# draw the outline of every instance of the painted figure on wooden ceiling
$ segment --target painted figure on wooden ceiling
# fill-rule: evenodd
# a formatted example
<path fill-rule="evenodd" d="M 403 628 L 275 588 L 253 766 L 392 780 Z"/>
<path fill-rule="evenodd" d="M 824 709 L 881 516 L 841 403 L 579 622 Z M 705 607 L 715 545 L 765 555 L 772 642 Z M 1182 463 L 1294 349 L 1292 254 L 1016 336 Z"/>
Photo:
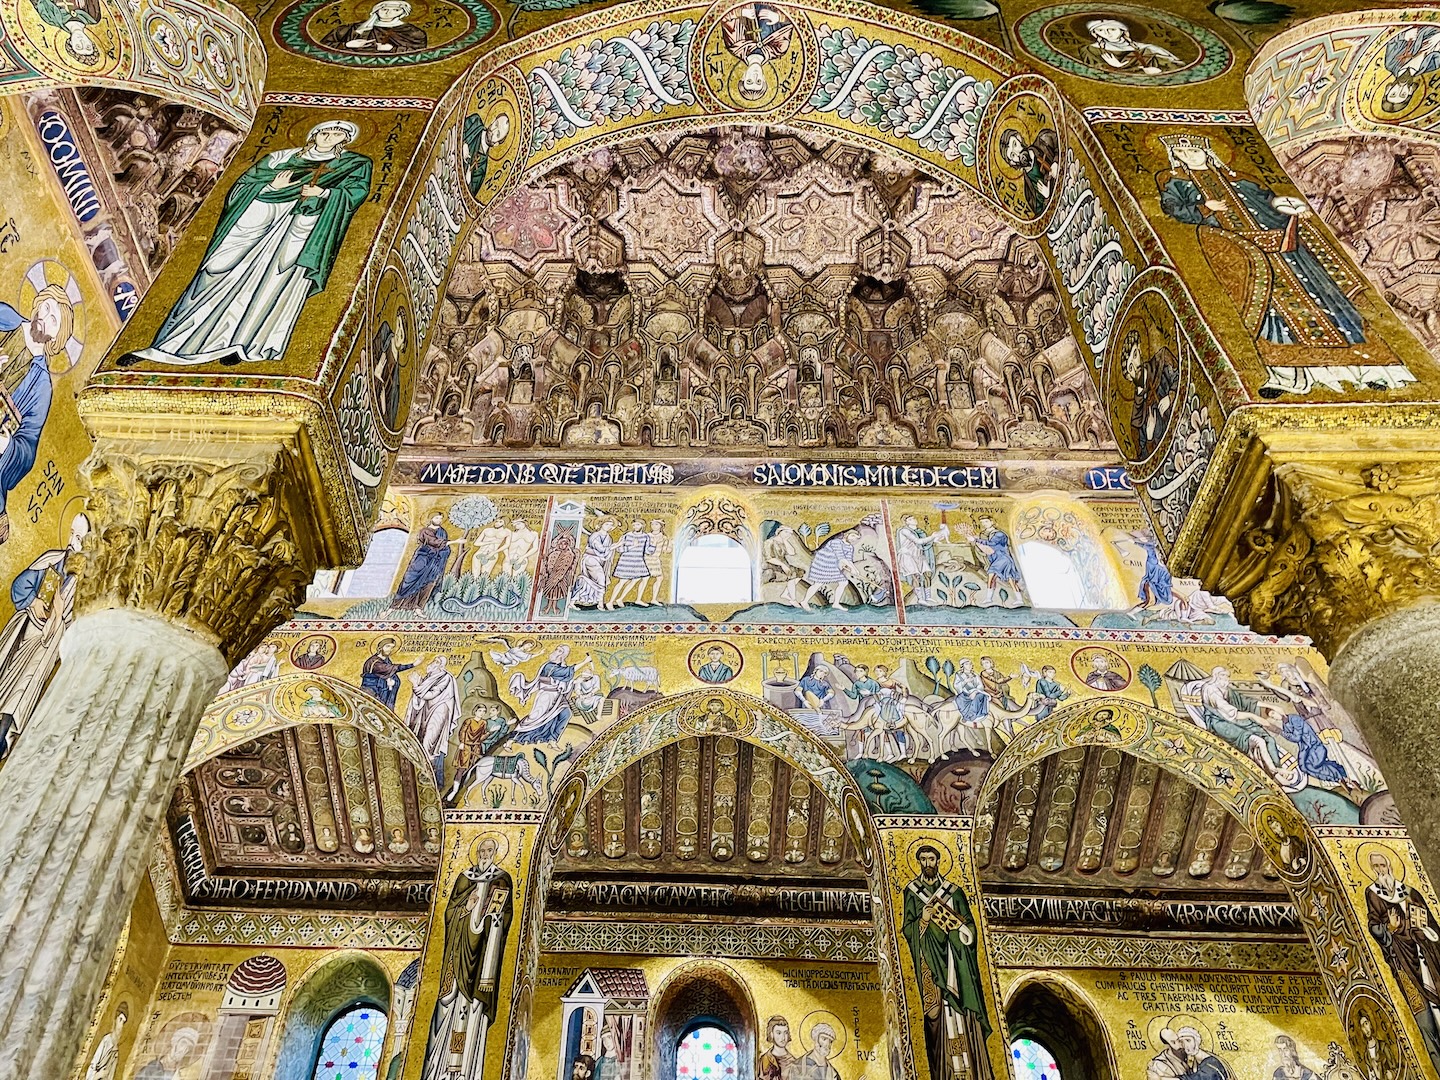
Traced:
<path fill-rule="evenodd" d="M 1406 1003 L 1412 1012 L 1433 1067 L 1440 1071 L 1440 992 L 1433 976 L 1440 968 L 1440 927 L 1419 891 L 1404 882 L 1404 866 L 1393 853 L 1377 845 L 1367 845 L 1362 851 L 1365 857 L 1363 868 L 1372 878 L 1364 893 L 1369 931 L 1377 942 Z"/>
<path fill-rule="evenodd" d="M 998 140 L 1002 159 L 1021 174 L 1025 201 L 1036 218 L 1043 214 L 1059 180 L 1060 152 L 1057 131 L 1047 127 L 1039 130 L 1031 143 L 1027 144 L 1020 132 L 1014 129 L 1006 129 Z"/>
<path fill-rule="evenodd" d="M 1092 40 L 1078 49 L 1079 60 L 1101 71 L 1134 71 L 1148 75 L 1159 75 L 1166 71 L 1181 67 L 1183 62 L 1172 52 L 1154 43 L 1135 40 L 1132 29 L 1123 21 L 1113 18 L 1102 18 L 1086 22 L 1086 30 Z"/>
<path fill-rule="evenodd" d="M 59 661 L 62 636 L 74 619 L 74 600 L 79 581 L 79 553 L 90 528 L 89 518 L 82 512 L 72 518 L 67 546 L 43 552 L 13 579 L 10 595 L 16 610 L 0 632 L 0 758 L 7 753 L 13 734 L 24 728 Z"/>
<path fill-rule="evenodd" d="M 722 19 L 721 26 L 726 49 L 745 66 L 739 82 L 739 91 L 742 96 L 752 100 L 764 97 L 769 91 L 766 66 L 786 53 L 790 46 L 793 34 L 793 22 L 778 8 L 766 2 L 739 6 Z"/>
<path fill-rule="evenodd" d="M 370 193 L 372 159 L 347 147 L 359 137 L 359 128 L 347 120 L 329 120 L 312 127 L 303 146 L 273 151 L 251 166 L 231 187 L 200 267 L 165 319 L 150 348 L 121 357 L 122 365 L 147 360 L 170 364 L 234 363 L 277 360 L 284 354 L 306 301 L 325 287 L 354 214 Z"/>
<path fill-rule="evenodd" d="M 322 40 L 323 45 L 337 50 L 371 54 L 415 52 L 426 48 L 428 41 L 424 28 L 405 22 L 413 10 L 408 0 L 381 0 L 372 7 L 368 16 L 362 21 L 344 24 L 330 31 Z"/>
<path fill-rule="evenodd" d="M 474 847 L 473 863 L 455 878 L 443 915 L 442 960 L 439 981 L 440 993 L 432 1016 L 421 1074 L 422 1080 L 479 1080 L 483 1067 L 487 1037 L 497 1013 L 501 969 L 505 960 L 506 939 L 513 916 L 513 882 L 510 874 L 499 865 L 500 853 L 497 840 L 489 834 L 481 836 Z"/>
<path fill-rule="evenodd" d="M 1440 27 L 1434 26 L 1426 27 L 1412 26 L 1406 28 L 1386 45 L 1383 63 L 1390 79 L 1381 93 L 1377 104 L 1380 117 L 1406 113 L 1427 82 L 1426 77 L 1440 69 Z"/>
<path fill-rule="evenodd" d="M 36 292 L 28 319 L 8 304 L 0 303 L 0 371 L 0 469 L 0 545 L 8 540 L 10 531 L 7 507 L 8 497 L 28 475 L 35 464 L 39 442 L 51 409 L 53 387 L 49 361 L 64 351 L 74 332 L 75 306 L 63 285 L 50 283 Z M 23 367 L 17 362 L 21 355 L 29 358 Z"/>
<path fill-rule="evenodd" d="M 1259 180 L 1230 169 L 1216 156 L 1208 135 L 1176 134 L 1163 136 L 1171 167 L 1157 175 L 1162 211 L 1177 221 L 1228 236 L 1249 267 L 1246 283 L 1227 283 L 1235 296 L 1257 291 L 1263 302 L 1243 305 L 1244 310 L 1258 313 L 1249 330 L 1260 340 L 1279 345 L 1342 347 L 1366 342 L 1362 316 L 1326 265 L 1345 261 L 1333 244 L 1305 221 L 1311 217 L 1307 202 L 1295 196 L 1279 195 Z M 1210 251 L 1202 235 L 1202 247 Z"/>
<path fill-rule="evenodd" d="M 395 662 L 394 655 L 399 639 L 386 636 L 378 642 L 374 653 L 365 660 L 361 672 L 361 688 L 368 694 L 385 705 L 388 709 L 394 710 L 401 681 L 399 675 L 416 667 L 416 662 L 402 664 Z"/>
<path fill-rule="evenodd" d="M 914 852 L 919 874 L 904 886 L 902 934 L 908 945 L 921 998 L 927 1059 L 931 1080 L 991 1080 L 993 1072 L 986 1045 L 991 1029 L 986 1003 L 988 992 L 978 964 L 975 922 L 968 901 L 958 885 L 947 880 L 940 872 L 941 854 L 939 847 L 925 843 Z"/>

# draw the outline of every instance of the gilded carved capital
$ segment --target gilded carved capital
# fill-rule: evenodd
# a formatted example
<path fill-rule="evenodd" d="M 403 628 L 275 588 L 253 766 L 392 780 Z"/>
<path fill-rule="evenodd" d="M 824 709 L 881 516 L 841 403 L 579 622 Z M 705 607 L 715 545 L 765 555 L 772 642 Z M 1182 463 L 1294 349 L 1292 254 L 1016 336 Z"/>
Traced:
<path fill-rule="evenodd" d="M 81 470 L 91 489 L 86 511 L 92 528 L 84 543 L 85 567 L 76 597 L 80 611 L 124 607 L 149 611 L 212 639 L 231 662 L 247 654 L 267 632 L 293 612 L 315 572 L 319 556 L 314 536 L 296 525 L 310 520 L 297 449 L 287 441 L 211 445 L 185 440 L 159 451 L 155 444 L 101 438 Z"/>
<path fill-rule="evenodd" d="M 1287 462 L 1273 468 L 1267 491 L 1242 534 L 1235 557 L 1225 567 L 1219 586 L 1236 604 L 1237 614 L 1259 632 L 1307 634 L 1331 658 L 1347 638 L 1367 622 L 1423 601 L 1440 599 L 1440 460 L 1421 459 L 1397 463 Z"/>

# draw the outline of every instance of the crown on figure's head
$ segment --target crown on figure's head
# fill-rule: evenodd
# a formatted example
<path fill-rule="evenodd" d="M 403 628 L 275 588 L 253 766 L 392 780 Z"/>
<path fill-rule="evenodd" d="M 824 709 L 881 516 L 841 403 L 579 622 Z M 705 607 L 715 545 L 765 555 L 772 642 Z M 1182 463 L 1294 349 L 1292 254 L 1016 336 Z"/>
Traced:
<path fill-rule="evenodd" d="M 1208 136 L 1189 134 L 1172 134 L 1159 137 L 1161 142 L 1170 150 L 1179 150 L 1196 149 L 1210 151 L 1212 145 Z"/>

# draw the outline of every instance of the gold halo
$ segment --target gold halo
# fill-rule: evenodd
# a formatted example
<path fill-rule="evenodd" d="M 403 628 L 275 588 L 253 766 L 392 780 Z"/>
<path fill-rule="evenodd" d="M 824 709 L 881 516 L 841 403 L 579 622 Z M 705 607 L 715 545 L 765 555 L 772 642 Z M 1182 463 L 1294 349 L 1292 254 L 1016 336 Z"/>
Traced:
<path fill-rule="evenodd" d="M 934 848 L 940 852 L 940 868 L 939 875 L 942 879 L 947 878 L 954 866 L 954 857 L 947 844 L 927 836 L 922 836 L 913 840 L 907 849 L 906 856 L 907 865 L 917 878 L 921 875 L 918 863 L 918 850 L 922 847 L 928 846 Z"/>
<path fill-rule="evenodd" d="M 510 848 L 509 839 L 504 833 L 488 831 L 477 835 L 471 843 L 469 849 L 469 860 L 472 865 L 478 863 L 478 847 L 486 839 L 493 841 L 496 847 L 496 856 L 494 861 L 497 866 L 508 856 Z"/>
<path fill-rule="evenodd" d="M 1408 859 L 1387 844 L 1372 840 L 1361 844 L 1356 851 L 1357 870 L 1371 881 L 1376 880 L 1370 869 L 1369 861 L 1372 855 L 1378 853 L 1383 855 L 1391 865 L 1397 883 L 1404 883 Z"/>
<path fill-rule="evenodd" d="M 63 505 L 60 512 L 59 523 L 57 535 L 58 547 L 63 548 L 68 544 L 69 540 L 70 525 L 75 515 L 86 511 L 87 501 L 86 497 L 82 495 L 75 495 Z"/>
<path fill-rule="evenodd" d="M 808 1054 L 813 1048 L 811 1034 L 815 1026 L 823 1022 L 828 1024 L 835 1033 L 835 1042 L 832 1048 L 830 1060 L 834 1060 L 842 1054 L 847 1044 L 847 1035 L 846 1028 L 837 1015 L 830 1011 L 821 1009 L 809 1013 L 801 1020 L 798 1031 L 801 1044 Z"/>
<path fill-rule="evenodd" d="M 1213 1053 L 1214 1047 L 1211 1032 L 1205 1024 L 1191 1014 L 1175 1014 L 1170 1016 L 1163 1015 L 1152 1018 L 1147 1029 L 1147 1034 L 1152 1050 L 1160 1051 L 1165 1045 L 1159 1036 L 1164 1029 L 1175 1031 L 1182 1027 L 1194 1027 L 1202 1036 L 1202 1046 Z"/>

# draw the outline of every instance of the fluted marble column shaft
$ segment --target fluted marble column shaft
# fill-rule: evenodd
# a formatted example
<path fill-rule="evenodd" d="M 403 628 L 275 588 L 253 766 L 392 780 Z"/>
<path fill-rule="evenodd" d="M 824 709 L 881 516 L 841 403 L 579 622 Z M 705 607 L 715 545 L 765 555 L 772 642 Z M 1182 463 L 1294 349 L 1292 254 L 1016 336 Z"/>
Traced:
<path fill-rule="evenodd" d="M 102 988 L 111 953 L 127 916 L 200 716 L 226 678 L 228 665 L 215 645 L 154 615 L 120 608 L 82 615 L 68 630 L 62 644 L 62 665 L 0 775 L 0 958 L 0 1075 L 10 1080 L 57 1080 L 69 1075 Z"/>
<path fill-rule="evenodd" d="M 1330 671 L 1330 689 L 1359 725 L 1394 798 L 1402 820 L 1431 878 L 1440 883 L 1440 603 L 1421 603 L 1375 619 L 1350 636 L 1334 658 Z"/>

